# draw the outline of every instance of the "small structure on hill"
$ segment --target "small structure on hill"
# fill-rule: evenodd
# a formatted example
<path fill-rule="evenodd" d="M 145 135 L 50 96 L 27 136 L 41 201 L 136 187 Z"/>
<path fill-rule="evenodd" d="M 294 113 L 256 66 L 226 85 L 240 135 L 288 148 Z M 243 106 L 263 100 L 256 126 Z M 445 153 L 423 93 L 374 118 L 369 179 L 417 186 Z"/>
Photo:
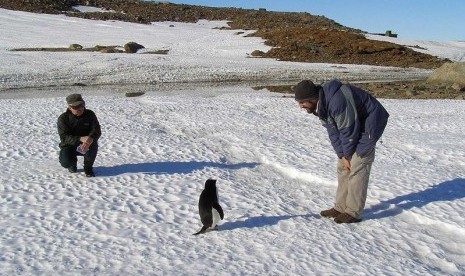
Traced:
<path fill-rule="evenodd" d="M 397 38 L 397 34 L 393 33 L 392 32 L 391 30 L 387 30 L 385 33 L 385 36 Z"/>
<path fill-rule="evenodd" d="M 388 30 L 384 33 L 374 33 L 374 35 L 377 35 L 384 36 L 397 38 L 398 35 L 394 33 L 393 34 L 391 30 Z"/>

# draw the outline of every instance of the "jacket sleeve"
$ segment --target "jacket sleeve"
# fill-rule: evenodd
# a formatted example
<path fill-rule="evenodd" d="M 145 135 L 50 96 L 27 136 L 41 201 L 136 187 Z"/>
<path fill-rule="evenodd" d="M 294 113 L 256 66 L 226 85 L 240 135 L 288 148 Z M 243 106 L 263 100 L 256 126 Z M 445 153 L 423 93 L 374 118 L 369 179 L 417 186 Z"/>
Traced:
<path fill-rule="evenodd" d="M 96 141 L 100 138 L 101 134 L 101 128 L 98 120 L 94 112 L 91 112 L 92 119 L 92 123 L 91 130 L 89 134 L 90 138 L 91 137 Z"/>
<path fill-rule="evenodd" d="M 339 135 L 340 135 L 338 130 L 332 121 L 333 120 L 329 120 L 329 122 L 326 122 L 322 121 L 323 126 L 326 128 L 331 144 L 338 157 L 341 158 L 344 156 L 343 148 L 342 147 L 341 140 L 339 139 Z"/>
<path fill-rule="evenodd" d="M 61 115 L 60 115 L 57 122 L 58 133 L 60 138 L 61 143 L 59 143 L 63 146 L 70 145 L 75 145 L 79 144 L 79 140 L 80 138 L 79 136 L 75 136 L 70 133 L 72 133 L 69 125 L 67 122 L 66 118 L 67 114 L 65 113 Z"/>
<path fill-rule="evenodd" d="M 357 146 L 356 151 L 359 155 L 363 156 L 370 150 L 375 147 L 376 143 L 382 135 L 387 124 L 389 116 L 389 114 L 379 102 L 375 98 L 370 97 L 372 102 L 375 107 L 369 112 L 365 120 L 365 131 L 362 133 Z"/>

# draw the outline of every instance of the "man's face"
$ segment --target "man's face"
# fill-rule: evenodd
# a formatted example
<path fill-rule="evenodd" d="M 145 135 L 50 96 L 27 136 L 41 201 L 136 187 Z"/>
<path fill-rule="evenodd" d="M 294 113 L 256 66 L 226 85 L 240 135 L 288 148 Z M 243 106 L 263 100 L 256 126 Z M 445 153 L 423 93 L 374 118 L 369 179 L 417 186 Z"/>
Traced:
<path fill-rule="evenodd" d="M 77 106 L 68 106 L 68 108 L 72 113 L 74 115 L 78 117 L 82 115 L 84 112 L 85 108 L 85 104 L 84 103 Z"/>
<path fill-rule="evenodd" d="M 307 100 L 299 101 L 298 104 L 300 108 L 304 109 L 309 113 L 316 115 L 317 115 L 317 111 L 316 111 L 318 100 L 316 99 L 314 100 Z"/>

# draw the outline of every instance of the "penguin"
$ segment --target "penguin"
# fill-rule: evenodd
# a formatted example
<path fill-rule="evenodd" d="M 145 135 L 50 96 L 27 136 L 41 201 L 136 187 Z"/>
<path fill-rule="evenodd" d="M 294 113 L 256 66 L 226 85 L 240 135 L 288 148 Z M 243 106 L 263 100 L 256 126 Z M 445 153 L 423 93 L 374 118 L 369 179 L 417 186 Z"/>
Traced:
<path fill-rule="evenodd" d="M 218 196 L 216 185 L 216 179 L 208 179 L 205 183 L 205 187 L 200 196 L 198 204 L 200 218 L 203 226 L 200 231 L 192 235 L 204 234 L 208 230 L 217 230 L 217 223 L 224 218 L 223 208 L 219 205 Z"/>

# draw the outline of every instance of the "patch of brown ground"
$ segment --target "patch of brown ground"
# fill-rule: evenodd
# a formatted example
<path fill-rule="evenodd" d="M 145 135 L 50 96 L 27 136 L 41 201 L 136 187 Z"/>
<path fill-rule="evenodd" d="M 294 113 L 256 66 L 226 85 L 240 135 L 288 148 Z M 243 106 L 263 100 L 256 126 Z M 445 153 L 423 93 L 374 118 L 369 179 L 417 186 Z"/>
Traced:
<path fill-rule="evenodd" d="M 377 98 L 394 99 L 456 99 L 465 100 L 465 92 L 454 89 L 452 85 L 434 84 L 428 83 L 424 80 L 417 80 L 413 81 L 380 82 L 354 83 L 353 84 L 369 92 Z M 292 94 L 293 85 L 282 85 L 280 86 L 258 86 L 253 88 L 257 90 L 266 89 L 272 92 L 277 92 L 286 94 Z"/>

